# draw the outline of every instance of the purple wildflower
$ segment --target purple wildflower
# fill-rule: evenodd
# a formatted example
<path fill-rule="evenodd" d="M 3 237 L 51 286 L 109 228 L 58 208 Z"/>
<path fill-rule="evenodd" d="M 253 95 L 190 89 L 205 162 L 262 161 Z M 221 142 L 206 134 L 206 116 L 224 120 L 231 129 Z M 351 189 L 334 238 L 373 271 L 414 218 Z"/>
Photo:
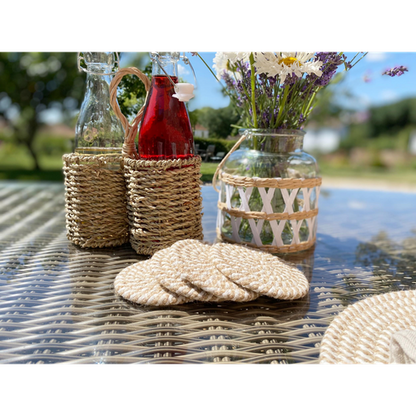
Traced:
<path fill-rule="evenodd" d="M 335 74 L 337 70 L 340 65 L 345 64 L 349 70 L 351 68 L 351 64 L 345 60 L 347 59 L 344 54 L 342 55 L 336 52 L 317 52 L 315 59 L 321 61 L 323 64 L 321 68 L 323 74 L 319 77 L 314 74 L 309 74 L 306 78 L 309 82 L 314 83 L 315 86 L 319 87 L 323 87 L 329 84 L 331 80 Z"/>
<path fill-rule="evenodd" d="M 404 66 L 395 66 L 395 67 L 384 71 L 382 74 L 383 75 L 388 75 L 392 77 L 396 76 L 400 76 L 404 74 L 404 72 L 408 72 L 408 68 Z"/>

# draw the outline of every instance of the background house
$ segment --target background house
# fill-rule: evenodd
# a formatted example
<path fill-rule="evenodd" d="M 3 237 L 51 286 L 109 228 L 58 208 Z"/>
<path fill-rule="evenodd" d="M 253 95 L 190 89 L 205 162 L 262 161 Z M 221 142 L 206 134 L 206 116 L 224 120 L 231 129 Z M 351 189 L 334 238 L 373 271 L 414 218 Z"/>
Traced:
<path fill-rule="evenodd" d="M 196 124 L 194 132 L 194 137 L 203 138 L 208 138 L 209 136 L 209 130 L 203 126 L 199 124 Z"/>

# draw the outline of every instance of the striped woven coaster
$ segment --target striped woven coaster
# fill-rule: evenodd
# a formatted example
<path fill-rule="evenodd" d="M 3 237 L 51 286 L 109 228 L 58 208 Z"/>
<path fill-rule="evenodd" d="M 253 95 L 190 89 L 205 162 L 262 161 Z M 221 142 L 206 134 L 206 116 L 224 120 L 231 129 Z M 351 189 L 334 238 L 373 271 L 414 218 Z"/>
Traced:
<path fill-rule="evenodd" d="M 284 261 L 277 257 L 257 249 L 235 244 L 219 243 L 210 247 L 209 254 L 209 262 L 215 265 L 218 270 L 229 279 L 234 282 L 261 295 L 264 295 L 278 299 L 292 300 L 304 297 L 309 292 L 309 284 L 305 276 L 296 266 Z"/>
<path fill-rule="evenodd" d="M 160 285 L 155 274 L 154 263 L 150 260 L 145 260 L 134 264 L 122 270 L 117 276 L 114 282 L 115 292 L 127 300 L 144 305 L 165 306 L 182 304 L 191 301 L 186 298 L 170 291 Z"/>
<path fill-rule="evenodd" d="M 258 298 L 258 294 L 235 283 L 230 280 L 220 272 L 217 269 L 213 263 L 209 260 L 208 255 L 211 246 L 198 240 L 183 240 L 177 242 L 170 247 L 170 254 L 178 260 L 182 271 L 182 277 L 200 289 L 224 300 L 243 302 L 249 301 Z"/>
<path fill-rule="evenodd" d="M 332 321 L 325 333 L 321 343 L 320 364 L 388 364 L 390 360 L 390 345 L 392 335 L 403 330 L 416 330 L 416 290 L 390 292 L 363 299 L 349 306 Z"/>
<path fill-rule="evenodd" d="M 184 264 L 187 260 L 181 257 L 177 250 L 172 250 L 172 246 L 170 247 L 156 252 L 151 259 L 153 266 L 153 270 L 161 286 L 179 295 L 195 301 L 216 302 L 220 302 L 225 299 L 216 296 L 199 288 L 186 280 L 186 272 L 184 268 Z"/>

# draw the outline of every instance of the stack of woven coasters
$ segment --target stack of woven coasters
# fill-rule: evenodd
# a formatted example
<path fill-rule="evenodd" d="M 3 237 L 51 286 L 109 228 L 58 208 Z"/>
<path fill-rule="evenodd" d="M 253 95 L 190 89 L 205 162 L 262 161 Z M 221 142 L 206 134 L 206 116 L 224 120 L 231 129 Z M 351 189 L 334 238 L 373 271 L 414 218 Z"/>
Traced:
<path fill-rule="evenodd" d="M 296 266 L 266 252 L 253 248 L 225 243 L 209 244 L 196 240 L 189 239 L 176 242 L 170 247 L 156 252 L 151 259 L 139 262 L 122 270 L 115 279 L 114 285 L 116 293 L 128 300 L 144 305 L 167 306 L 196 301 L 215 302 L 233 301 L 238 302 L 246 302 L 263 295 L 278 299 L 291 300 L 304 297 L 308 293 L 309 284 L 305 276 Z"/>

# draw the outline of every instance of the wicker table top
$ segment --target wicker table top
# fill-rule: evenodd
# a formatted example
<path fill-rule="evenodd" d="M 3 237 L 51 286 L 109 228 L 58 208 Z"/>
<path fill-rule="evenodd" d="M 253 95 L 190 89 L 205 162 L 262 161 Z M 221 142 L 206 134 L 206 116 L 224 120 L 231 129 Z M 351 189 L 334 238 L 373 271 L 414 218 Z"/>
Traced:
<path fill-rule="evenodd" d="M 390 291 L 416 289 L 416 194 L 359 190 L 323 189 L 321 194 L 317 244 L 307 252 L 283 256 L 298 264 L 310 281 L 310 294 L 299 301 L 279 301 L 263 297 L 247 303 L 194 303 L 167 308 L 142 307 L 124 300 L 114 294 L 113 281 L 118 272 L 128 265 L 146 258 L 137 255 L 128 245 L 115 249 L 82 250 L 68 242 L 65 235 L 64 190 L 62 184 L 0 182 L 0 363 L 317 363 L 323 334 L 334 317 L 351 304 L 365 297 Z M 212 242 L 216 239 L 215 230 L 217 194 L 210 185 L 202 188 L 204 211 L 203 223 L 205 239 Z"/>

